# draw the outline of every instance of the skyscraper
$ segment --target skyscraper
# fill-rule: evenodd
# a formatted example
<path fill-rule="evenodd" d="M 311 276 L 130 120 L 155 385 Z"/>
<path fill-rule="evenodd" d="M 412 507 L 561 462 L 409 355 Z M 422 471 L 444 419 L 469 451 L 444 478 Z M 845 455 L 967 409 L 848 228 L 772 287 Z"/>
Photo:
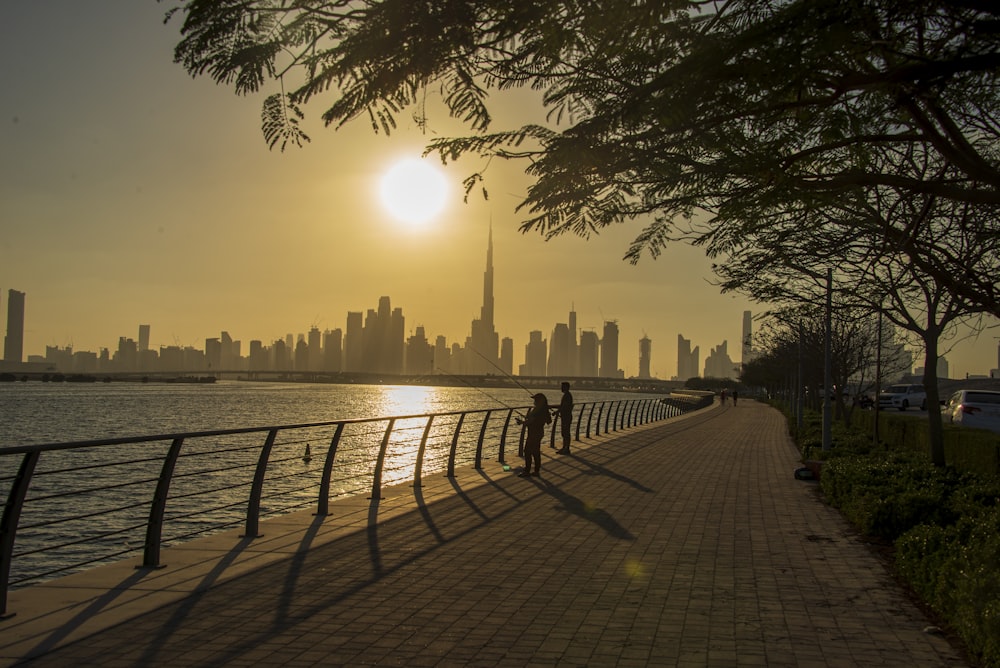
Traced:
<path fill-rule="evenodd" d="M 23 341 L 24 327 L 25 293 L 10 288 L 8 295 L 7 329 L 4 341 L 4 361 L 8 362 L 19 363 L 23 362 Z"/>
<path fill-rule="evenodd" d="M 598 376 L 599 362 L 599 352 L 600 346 L 598 336 L 596 332 L 590 330 L 581 332 L 579 350 L 579 376 L 592 378 Z"/>
<path fill-rule="evenodd" d="M 699 364 L 700 350 L 697 346 L 692 350 L 690 340 L 686 339 L 681 335 L 678 335 L 677 379 L 685 381 L 691 378 L 699 377 Z"/>
<path fill-rule="evenodd" d="M 618 331 L 617 321 L 606 321 L 604 324 L 603 336 L 601 340 L 601 359 L 599 376 L 605 378 L 619 378 L 624 375 L 618 367 L 619 329 Z"/>
<path fill-rule="evenodd" d="M 150 325 L 146 324 L 139 324 L 138 341 L 138 349 L 140 353 L 144 352 L 149 350 L 150 328 Z"/>
<path fill-rule="evenodd" d="M 479 374 L 495 373 L 499 362 L 498 354 L 499 344 L 499 336 L 495 329 L 494 314 L 494 280 L 492 227 L 490 227 L 483 285 L 483 302 L 480 317 L 472 322 L 470 335 L 466 346 L 472 349 L 467 356 L 467 362 L 466 373 Z"/>
<path fill-rule="evenodd" d="M 643 379 L 647 379 L 651 378 L 650 370 L 651 362 L 651 341 L 645 334 L 639 342 L 639 369 L 638 378 Z"/>

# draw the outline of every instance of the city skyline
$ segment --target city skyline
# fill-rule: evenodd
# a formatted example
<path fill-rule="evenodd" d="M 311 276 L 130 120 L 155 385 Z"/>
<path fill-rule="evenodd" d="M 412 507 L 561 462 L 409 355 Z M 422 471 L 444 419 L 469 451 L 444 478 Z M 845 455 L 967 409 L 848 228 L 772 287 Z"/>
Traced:
<path fill-rule="evenodd" d="M 407 336 L 419 327 L 463 343 L 472 320 L 502 323 L 500 337 L 514 335 L 519 359 L 533 330 L 546 333 L 571 310 L 576 313 L 578 344 L 590 350 L 609 320 L 619 323 L 620 366 L 628 377 L 639 374 L 639 340 L 652 340 L 651 376 L 675 377 L 679 333 L 705 353 L 725 341 L 733 355 L 740 355 L 741 313 L 768 309 L 739 295 L 719 293 L 711 266 L 702 249 L 675 243 L 657 259 L 643 258 L 635 267 L 621 260 L 648 218 L 608 228 L 586 239 L 568 235 L 548 239 L 518 231 L 525 212 L 516 211 L 528 183 L 521 164 L 496 160 L 487 165 L 469 158 L 441 168 L 450 189 L 441 213 L 418 224 L 395 219 L 379 199 L 379 180 L 404 158 L 418 158 L 431 139 L 460 133 L 432 93 L 421 121 L 404 112 L 393 135 L 375 134 L 363 120 L 333 130 L 312 117 L 302 123 L 312 141 L 302 148 L 270 151 L 260 134 L 260 96 L 241 97 L 205 79 L 192 80 L 172 58 L 179 37 L 177 21 L 163 24 L 164 4 L 110 0 L 96 5 L 68 0 L 0 4 L 0 57 L 18 65 L 0 69 L 0 141 L 6 149 L 0 154 L 0 296 L 12 288 L 27 294 L 24 354 L 42 354 L 47 346 L 92 350 L 111 345 L 123 334 L 134 338 L 137 323 L 150 325 L 154 344 L 202 346 L 211 332 L 238 332 L 242 340 L 274 341 L 292 330 L 334 329 L 346 313 L 388 295 L 407 310 Z M 997 349 L 993 331 L 943 350 L 954 375 L 989 373 Z M 529 90 L 497 104 L 496 130 L 547 119 Z M 491 229 L 496 254 L 492 315 L 483 311 L 482 251 Z M 462 180 L 481 171 L 489 198 L 474 189 L 465 200 Z"/>

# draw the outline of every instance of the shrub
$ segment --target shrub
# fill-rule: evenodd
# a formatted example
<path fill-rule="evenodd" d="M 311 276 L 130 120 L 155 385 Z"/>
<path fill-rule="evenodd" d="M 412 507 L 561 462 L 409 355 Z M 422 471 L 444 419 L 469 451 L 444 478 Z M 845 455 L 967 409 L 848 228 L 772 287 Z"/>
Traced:
<path fill-rule="evenodd" d="M 897 570 L 918 594 L 945 618 L 967 644 L 970 650 L 981 657 L 985 666 L 1000 666 L 1000 507 L 994 505 L 960 518 L 955 524 L 947 527 L 920 525 L 902 536 L 897 543 L 896 562 Z"/>

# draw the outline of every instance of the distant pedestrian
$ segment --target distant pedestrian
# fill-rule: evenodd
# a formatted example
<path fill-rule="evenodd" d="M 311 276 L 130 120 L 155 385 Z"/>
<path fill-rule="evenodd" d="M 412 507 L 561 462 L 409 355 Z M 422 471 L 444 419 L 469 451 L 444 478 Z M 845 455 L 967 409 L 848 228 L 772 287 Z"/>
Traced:
<path fill-rule="evenodd" d="M 726 405 L 727 399 L 727 391 L 726 389 L 722 389 L 720 393 L 721 401 L 721 405 Z"/>
<path fill-rule="evenodd" d="M 570 454 L 572 413 L 573 411 L 573 397 L 570 391 L 570 384 L 567 382 L 562 382 L 561 387 L 562 393 L 562 398 L 557 410 L 560 422 L 563 443 L 561 449 L 556 452 L 559 454 Z"/>
<path fill-rule="evenodd" d="M 733 403 L 734 406 L 736 406 L 738 398 L 738 391 L 734 389 L 732 393 Z"/>
<path fill-rule="evenodd" d="M 524 477 L 532 474 L 532 461 L 534 461 L 534 476 L 540 476 L 541 456 L 541 442 L 545 432 L 545 426 L 551 422 L 550 408 L 546 396 L 541 393 L 533 395 L 534 405 L 523 420 L 526 430 L 524 449 L 525 467 L 519 476 Z"/>

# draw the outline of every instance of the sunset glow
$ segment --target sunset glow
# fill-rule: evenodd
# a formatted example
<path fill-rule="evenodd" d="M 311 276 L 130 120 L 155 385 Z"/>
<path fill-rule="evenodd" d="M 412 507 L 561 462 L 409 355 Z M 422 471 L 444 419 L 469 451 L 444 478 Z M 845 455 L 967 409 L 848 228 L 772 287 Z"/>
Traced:
<path fill-rule="evenodd" d="M 428 161 L 410 158 L 399 161 L 382 177 L 380 188 L 380 198 L 384 207 L 398 220 L 416 225 L 425 224 L 443 211 L 448 191 L 448 185 L 443 173 Z"/>

